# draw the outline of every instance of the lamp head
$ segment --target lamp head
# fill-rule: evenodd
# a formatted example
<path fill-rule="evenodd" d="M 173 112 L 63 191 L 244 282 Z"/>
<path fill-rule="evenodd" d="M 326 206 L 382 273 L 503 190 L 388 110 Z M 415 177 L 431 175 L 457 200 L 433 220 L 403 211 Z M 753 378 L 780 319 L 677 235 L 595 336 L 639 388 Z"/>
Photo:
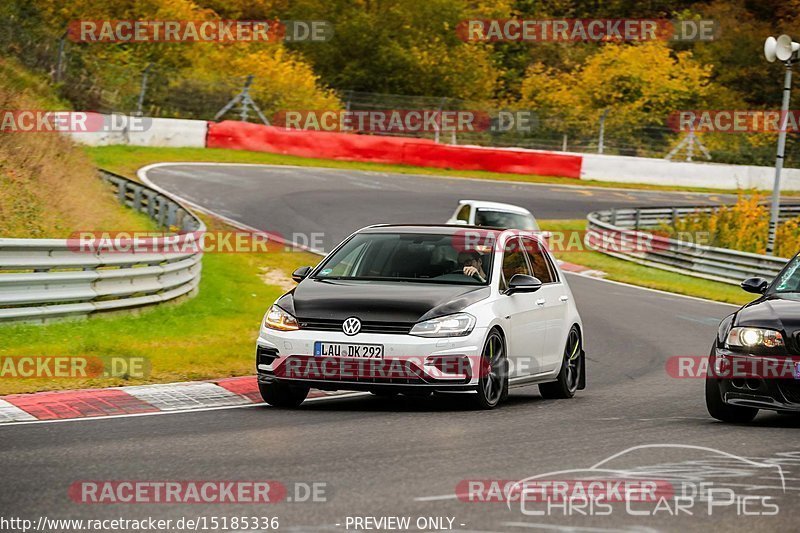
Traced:
<path fill-rule="evenodd" d="M 775 54 L 778 60 L 783 61 L 789 60 L 792 56 L 800 47 L 800 43 L 796 43 L 787 35 L 783 34 L 778 37 L 776 41 Z"/>
<path fill-rule="evenodd" d="M 766 40 L 764 44 L 764 54 L 767 60 L 767 61 L 771 63 L 775 61 L 777 57 L 776 53 L 777 41 L 775 37 L 769 36 Z"/>

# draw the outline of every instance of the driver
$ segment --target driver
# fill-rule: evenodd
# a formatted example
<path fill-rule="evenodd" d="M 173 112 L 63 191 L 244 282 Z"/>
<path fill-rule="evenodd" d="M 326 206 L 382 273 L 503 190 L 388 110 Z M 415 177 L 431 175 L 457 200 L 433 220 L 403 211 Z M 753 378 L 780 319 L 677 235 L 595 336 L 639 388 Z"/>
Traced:
<path fill-rule="evenodd" d="M 458 263 L 463 269 L 462 271 L 464 275 L 475 278 L 482 282 L 486 282 L 486 275 L 482 267 L 481 255 L 477 251 L 459 252 Z"/>

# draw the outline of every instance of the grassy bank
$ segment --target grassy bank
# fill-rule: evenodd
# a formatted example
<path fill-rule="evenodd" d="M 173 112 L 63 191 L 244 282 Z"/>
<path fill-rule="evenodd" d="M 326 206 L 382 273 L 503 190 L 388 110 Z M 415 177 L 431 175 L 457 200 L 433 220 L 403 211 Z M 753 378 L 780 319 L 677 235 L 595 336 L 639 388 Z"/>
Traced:
<path fill-rule="evenodd" d="M 122 209 L 109 187 L 98 179 L 92 162 L 81 147 L 75 145 L 66 137 L 51 132 L 0 133 L 0 237 L 13 238 L 63 238 L 75 231 L 120 228 L 128 230 L 150 230 L 156 227 L 147 217 L 130 210 Z M 44 78 L 30 73 L 12 59 L 0 58 L 0 109 L 61 110 L 69 108 L 57 99 Z"/>

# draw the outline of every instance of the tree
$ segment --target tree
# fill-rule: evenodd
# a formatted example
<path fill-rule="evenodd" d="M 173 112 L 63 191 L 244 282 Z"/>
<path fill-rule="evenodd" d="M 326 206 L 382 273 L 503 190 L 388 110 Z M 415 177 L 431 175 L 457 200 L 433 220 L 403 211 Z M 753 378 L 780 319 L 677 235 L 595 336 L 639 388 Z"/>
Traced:
<path fill-rule="evenodd" d="M 536 109 L 545 115 L 557 117 L 564 129 L 575 134 L 583 133 L 588 129 L 595 132 L 600 115 L 607 109 L 606 131 L 609 135 L 632 148 L 639 148 L 644 131 L 651 137 L 666 136 L 671 133 L 665 128 L 666 117 L 673 111 L 701 107 L 709 102 L 719 89 L 710 85 L 712 66 L 699 64 L 688 51 L 673 53 L 664 41 L 650 41 L 637 44 L 606 43 L 583 64 L 566 71 L 558 72 L 539 63 L 532 64 L 522 84 L 520 104 Z"/>

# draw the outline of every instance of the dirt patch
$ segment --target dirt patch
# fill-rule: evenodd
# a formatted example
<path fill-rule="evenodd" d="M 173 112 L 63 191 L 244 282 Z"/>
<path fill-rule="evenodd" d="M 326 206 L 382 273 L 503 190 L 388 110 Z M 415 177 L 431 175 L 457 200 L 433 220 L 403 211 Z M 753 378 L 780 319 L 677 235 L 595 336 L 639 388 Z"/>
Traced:
<path fill-rule="evenodd" d="M 279 287 L 286 291 L 290 290 L 296 286 L 296 284 L 291 278 L 289 274 L 281 270 L 268 267 L 261 267 L 259 277 L 266 284 Z"/>

